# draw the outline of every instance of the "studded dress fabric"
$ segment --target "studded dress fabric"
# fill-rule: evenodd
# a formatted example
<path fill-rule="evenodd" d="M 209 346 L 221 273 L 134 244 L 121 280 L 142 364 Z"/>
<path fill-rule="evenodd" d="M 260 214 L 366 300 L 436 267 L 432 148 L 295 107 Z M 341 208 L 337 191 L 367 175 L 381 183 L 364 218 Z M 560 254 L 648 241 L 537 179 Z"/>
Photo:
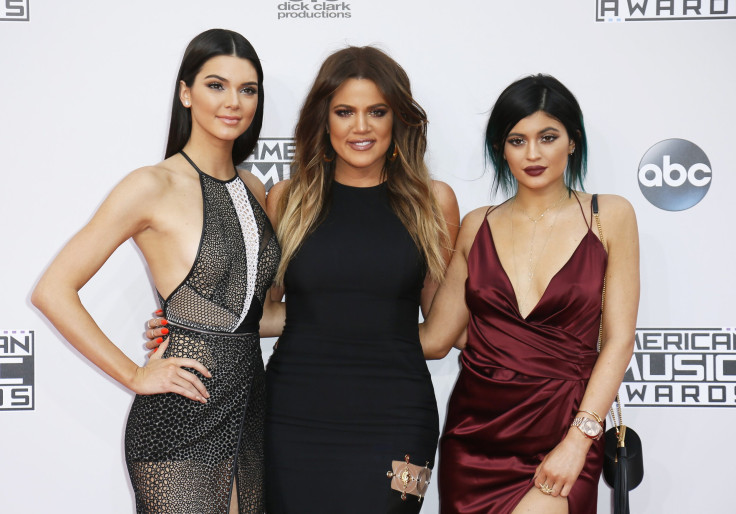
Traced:
<path fill-rule="evenodd" d="M 136 510 L 140 513 L 229 513 L 233 486 L 237 491 L 238 512 L 243 513 L 263 513 L 263 445 L 265 390 L 264 372 L 258 330 L 264 299 L 279 263 L 280 251 L 274 232 L 264 211 L 239 177 L 224 182 L 204 174 L 183 154 L 199 173 L 203 197 L 203 226 L 198 255 L 188 275 L 167 299 L 159 297 L 170 328 L 170 342 L 162 358 L 183 357 L 199 360 L 211 373 L 213 378 L 206 378 L 194 370 L 211 395 L 206 405 L 172 393 L 136 397 L 131 408 L 125 434 L 126 461 L 136 499 Z"/>

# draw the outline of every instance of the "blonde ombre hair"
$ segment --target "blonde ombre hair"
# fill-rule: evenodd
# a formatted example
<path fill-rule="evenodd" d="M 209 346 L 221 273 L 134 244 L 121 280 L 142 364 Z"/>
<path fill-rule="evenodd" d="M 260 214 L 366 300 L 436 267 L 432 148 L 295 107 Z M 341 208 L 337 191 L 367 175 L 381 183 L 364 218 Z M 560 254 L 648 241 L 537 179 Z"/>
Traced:
<path fill-rule="evenodd" d="M 351 47 L 336 52 L 328 57 L 321 67 L 301 110 L 295 131 L 296 149 L 291 169 L 291 179 L 277 206 L 278 220 L 277 234 L 282 248 L 282 258 L 275 280 L 277 284 L 282 285 L 288 264 L 298 251 L 304 241 L 324 219 L 327 213 L 326 199 L 330 193 L 335 171 L 335 160 L 327 161 L 323 158 L 333 152 L 326 129 L 328 125 L 329 107 L 333 94 L 348 79 L 368 79 L 375 83 L 394 113 L 392 130 L 393 142 L 387 151 L 390 156 L 397 147 L 398 155 L 394 160 L 387 159 L 381 177 L 386 181 L 390 206 L 404 225 L 424 257 L 430 277 L 439 282 L 444 275 L 445 265 L 443 249 L 449 249 L 449 236 L 442 211 L 433 193 L 432 181 L 425 163 L 427 117 L 425 112 L 412 97 L 408 76 L 401 66 L 383 52 L 373 47 Z"/>

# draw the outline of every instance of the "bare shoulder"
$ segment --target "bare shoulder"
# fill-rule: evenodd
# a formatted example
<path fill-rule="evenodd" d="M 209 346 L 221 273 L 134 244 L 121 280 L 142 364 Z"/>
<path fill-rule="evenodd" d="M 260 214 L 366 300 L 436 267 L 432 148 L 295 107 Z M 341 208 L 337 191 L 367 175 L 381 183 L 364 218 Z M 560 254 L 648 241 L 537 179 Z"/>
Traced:
<path fill-rule="evenodd" d="M 457 249 L 467 253 L 478 232 L 482 226 L 489 206 L 485 206 L 473 210 L 469 212 L 463 217 L 458 238 Z"/>
<path fill-rule="evenodd" d="M 274 184 L 270 189 L 267 196 L 267 204 L 269 205 L 273 204 L 275 206 L 278 202 L 283 194 L 287 191 L 290 183 L 290 179 L 285 179 Z"/>
<path fill-rule="evenodd" d="M 136 198 L 145 201 L 153 200 L 155 197 L 165 193 L 171 185 L 172 179 L 171 175 L 172 170 L 162 165 L 165 163 L 160 163 L 156 165 L 141 167 L 131 172 L 120 181 L 113 191 L 113 195 L 118 194 L 134 194 Z"/>
<path fill-rule="evenodd" d="M 129 176 L 139 181 L 141 186 L 147 185 L 165 188 L 177 187 L 183 183 L 199 183 L 197 174 L 182 157 L 177 154 L 168 158 L 161 162 L 154 165 L 143 167 L 133 171 Z M 160 193 L 164 194 L 167 190 L 161 190 Z"/>
<path fill-rule="evenodd" d="M 133 202 L 148 210 L 164 204 L 169 201 L 178 201 L 184 195 L 200 190 L 199 176 L 178 154 L 154 165 L 141 167 L 128 174 L 116 187 L 110 196 L 123 194 Z"/>
<path fill-rule="evenodd" d="M 618 253 L 622 248 L 625 254 L 636 253 L 638 246 L 638 229 L 636 217 L 633 207 L 629 201 L 622 197 L 617 195 L 599 195 L 599 212 L 600 220 L 608 249 Z"/>
<path fill-rule="evenodd" d="M 460 216 L 458 202 L 455 193 L 449 185 L 440 181 L 432 180 L 433 194 L 442 213 L 449 230 L 451 231 L 451 241 L 454 245 L 457 233 L 457 228 L 460 224 Z"/>
<path fill-rule="evenodd" d="M 270 189 L 266 197 L 266 211 L 272 223 L 276 222 L 278 206 L 280 199 L 288 189 L 290 182 L 289 178 L 275 183 Z"/>
<path fill-rule="evenodd" d="M 253 194 L 264 209 L 266 204 L 266 193 L 264 184 L 254 175 L 250 171 L 242 169 L 237 169 L 238 174 L 252 194 Z"/>
<path fill-rule="evenodd" d="M 633 213 L 633 207 L 629 201 L 625 198 L 621 196 L 617 195 L 609 194 L 602 194 L 598 195 L 599 201 L 599 205 L 601 209 L 605 206 L 609 209 L 619 212 L 624 212 L 628 211 Z"/>
<path fill-rule="evenodd" d="M 621 196 L 610 194 L 598 195 L 599 211 L 601 219 L 604 219 L 612 224 L 626 224 L 635 223 L 636 218 L 634 208 L 628 200 Z"/>
<path fill-rule="evenodd" d="M 113 189 L 101 205 L 88 225 L 89 230 L 102 229 L 111 236 L 116 237 L 117 244 L 145 229 L 152 223 L 161 204 L 165 197 L 172 194 L 170 170 L 160 164 L 136 169 L 124 177 Z"/>
<path fill-rule="evenodd" d="M 467 213 L 463 218 L 461 226 L 461 230 L 466 231 L 471 231 L 474 235 L 483 223 L 489 210 L 490 206 L 484 206 L 475 209 Z"/>
<path fill-rule="evenodd" d="M 432 180 L 433 193 L 441 205 L 448 203 L 457 203 L 456 196 L 453 189 L 447 183 L 437 180 Z"/>
<path fill-rule="evenodd" d="M 463 218 L 462 226 L 469 225 L 475 226 L 476 228 L 480 226 L 485 218 L 491 206 L 482 206 L 471 211 L 466 214 Z"/>

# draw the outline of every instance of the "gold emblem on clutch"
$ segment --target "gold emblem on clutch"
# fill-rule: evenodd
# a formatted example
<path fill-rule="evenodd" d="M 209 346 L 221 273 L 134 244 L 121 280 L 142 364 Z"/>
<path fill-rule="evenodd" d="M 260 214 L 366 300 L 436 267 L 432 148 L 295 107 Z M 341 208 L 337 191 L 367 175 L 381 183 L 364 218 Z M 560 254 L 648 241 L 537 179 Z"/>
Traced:
<path fill-rule="evenodd" d="M 429 462 L 428 460 L 423 468 L 410 463 L 410 456 L 406 454 L 404 461 L 392 461 L 392 470 L 387 471 L 387 477 L 391 478 L 391 488 L 401 493 L 401 499 L 406 501 L 407 493 L 412 494 L 418 497 L 420 503 L 430 483 L 431 471 L 428 467 Z"/>
<path fill-rule="evenodd" d="M 400 473 L 399 478 L 403 485 L 405 489 L 409 483 L 412 479 L 413 478 L 408 468 L 407 468 Z"/>

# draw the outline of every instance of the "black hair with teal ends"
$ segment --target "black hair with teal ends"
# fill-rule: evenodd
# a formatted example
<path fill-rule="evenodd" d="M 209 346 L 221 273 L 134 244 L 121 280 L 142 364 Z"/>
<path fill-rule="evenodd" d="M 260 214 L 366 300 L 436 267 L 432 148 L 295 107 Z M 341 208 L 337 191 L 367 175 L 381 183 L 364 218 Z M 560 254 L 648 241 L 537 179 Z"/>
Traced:
<path fill-rule="evenodd" d="M 237 32 L 224 29 L 210 29 L 198 35 L 190 42 L 185 51 L 177 77 L 172 106 L 171 119 L 165 159 L 181 151 L 189 139 L 192 125 L 191 112 L 182 105 L 179 97 L 181 80 L 191 88 L 196 76 L 209 59 L 222 55 L 233 56 L 249 60 L 257 72 L 258 82 L 258 99 L 256 111 L 249 128 L 235 140 L 232 151 L 233 164 L 238 165 L 252 153 L 257 143 L 262 125 L 264 105 L 263 74 L 261 63 L 255 50 L 248 40 Z"/>
<path fill-rule="evenodd" d="M 501 93 L 492 110 L 486 131 L 485 140 L 486 154 L 495 170 L 492 192 L 496 193 L 500 190 L 509 196 L 515 193 L 518 185 L 504 157 L 504 147 L 506 138 L 515 125 L 524 118 L 540 111 L 560 121 L 566 129 L 568 136 L 575 144 L 575 151 L 569 158 L 564 180 L 569 189 L 583 189 L 583 183 L 587 170 L 587 140 L 585 132 L 582 112 L 576 98 L 561 82 L 549 75 L 538 74 L 523 78 L 511 84 Z"/>

